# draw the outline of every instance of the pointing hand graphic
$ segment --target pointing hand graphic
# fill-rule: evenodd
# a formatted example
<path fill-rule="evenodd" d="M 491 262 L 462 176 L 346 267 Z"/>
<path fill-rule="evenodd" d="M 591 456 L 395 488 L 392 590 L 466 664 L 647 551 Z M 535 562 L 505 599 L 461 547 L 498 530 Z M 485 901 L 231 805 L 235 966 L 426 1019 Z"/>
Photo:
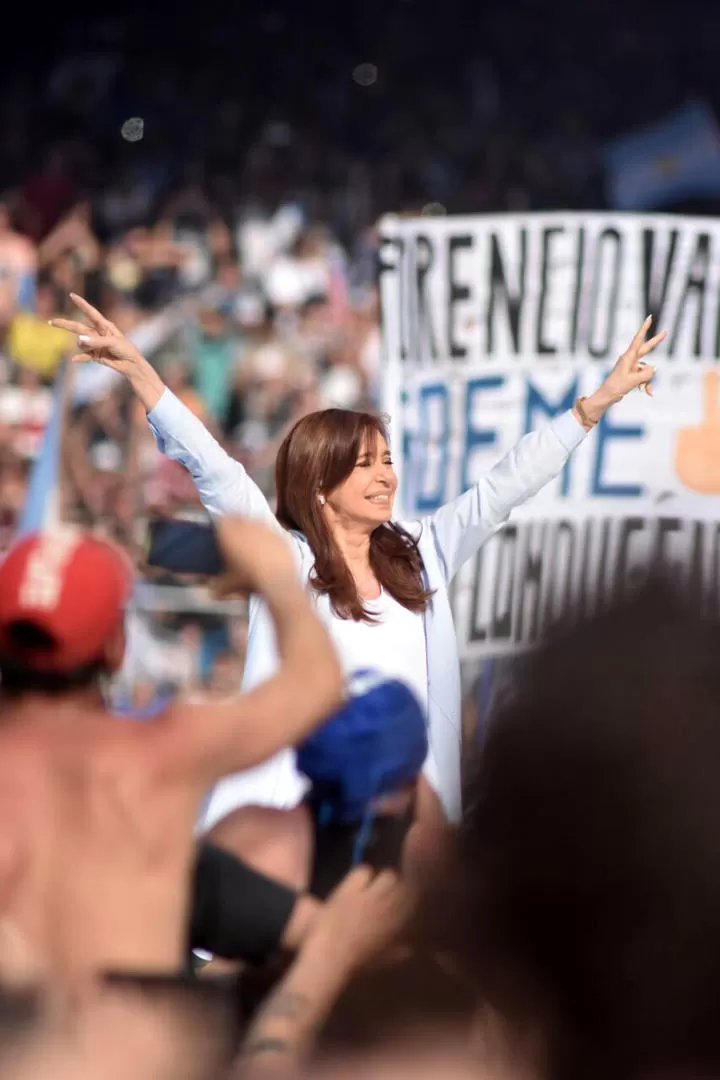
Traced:
<path fill-rule="evenodd" d="M 702 494 L 720 494 L 720 373 L 714 369 L 706 373 L 704 383 L 704 417 L 699 425 L 682 429 L 678 433 L 675 451 L 675 466 L 678 478 L 685 487 Z"/>

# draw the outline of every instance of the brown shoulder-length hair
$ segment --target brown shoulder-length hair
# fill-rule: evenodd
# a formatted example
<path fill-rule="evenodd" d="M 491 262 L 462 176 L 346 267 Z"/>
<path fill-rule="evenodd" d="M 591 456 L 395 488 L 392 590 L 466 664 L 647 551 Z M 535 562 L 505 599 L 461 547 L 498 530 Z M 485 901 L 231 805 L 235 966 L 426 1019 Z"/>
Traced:
<path fill-rule="evenodd" d="M 317 592 L 329 595 L 333 611 L 341 618 L 372 622 L 373 618 L 363 605 L 350 570 L 327 525 L 317 495 L 331 492 L 344 482 L 354 468 L 365 444 L 380 435 L 388 441 L 383 419 L 371 413 L 332 408 L 311 413 L 299 420 L 284 439 L 276 459 L 277 518 L 284 527 L 304 534 L 315 556 L 315 566 L 309 582 Z M 432 594 L 424 588 L 423 563 L 416 541 L 397 524 L 388 523 L 377 526 L 370 538 L 370 562 L 379 584 L 399 603 L 412 612 L 424 612 Z"/>

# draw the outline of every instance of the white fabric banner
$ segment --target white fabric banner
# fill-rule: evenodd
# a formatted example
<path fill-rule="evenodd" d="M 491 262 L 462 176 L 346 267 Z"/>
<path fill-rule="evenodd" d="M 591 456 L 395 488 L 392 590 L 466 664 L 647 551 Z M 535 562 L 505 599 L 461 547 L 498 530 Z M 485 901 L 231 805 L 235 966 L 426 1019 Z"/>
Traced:
<path fill-rule="evenodd" d="M 635 393 L 612 409 L 573 457 L 560 478 L 515 512 L 509 526 L 460 574 L 456 589 L 456 618 L 464 658 L 507 652 L 531 643 L 564 598 L 609 593 L 654 557 L 668 557 L 715 596 L 720 586 L 715 522 L 720 514 L 720 222 L 702 218 L 604 213 L 567 213 L 384 221 L 381 257 L 384 357 L 384 407 L 392 418 L 391 437 L 402 448 L 400 512 L 406 516 L 425 515 L 463 492 L 523 436 L 595 389 L 647 315 L 654 316 L 653 330 L 667 328 L 669 337 L 653 357 L 658 369 L 654 398 Z"/>

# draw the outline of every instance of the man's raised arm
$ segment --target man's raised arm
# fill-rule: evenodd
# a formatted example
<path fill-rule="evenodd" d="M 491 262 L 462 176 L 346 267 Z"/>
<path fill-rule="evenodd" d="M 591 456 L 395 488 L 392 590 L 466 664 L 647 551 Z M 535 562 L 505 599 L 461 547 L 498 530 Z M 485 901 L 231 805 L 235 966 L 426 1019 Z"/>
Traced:
<path fill-rule="evenodd" d="M 332 714 L 345 697 L 342 673 L 331 639 L 318 617 L 298 575 L 297 564 L 287 538 L 277 530 L 254 521 L 227 518 L 218 523 L 218 535 L 228 570 L 219 588 L 226 593 L 239 591 L 260 593 L 274 622 L 279 660 L 278 673 L 250 692 L 238 695 L 222 703 L 210 702 L 198 705 L 177 702 L 158 726 L 157 734 L 163 743 L 162 758 L 169 767 L 190 768 L 210 783 L 233 772 L 257 765 L 283 748 L 297 744 Z"/>

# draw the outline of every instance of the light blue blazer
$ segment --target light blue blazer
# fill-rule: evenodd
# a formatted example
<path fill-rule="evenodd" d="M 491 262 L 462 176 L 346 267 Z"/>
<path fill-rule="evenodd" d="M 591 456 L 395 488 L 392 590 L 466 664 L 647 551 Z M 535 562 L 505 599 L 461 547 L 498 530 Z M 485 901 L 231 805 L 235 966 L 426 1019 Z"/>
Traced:
<path fill-rule="evenodd" d="M 514 507 L 526 501 L 560 473 L 572 451 L 580 444 L 586 433 L 569 410 L 540 430 L 525 435 L 513 449 L 469 490 L 424 519 L 399 523 L 417 538 L 427 577 L 427 587 L 435 593 L 424 617 L 428 680 L 429 755 L 424 771 L 451 821 L 459 820 L 461 813 L 461 690 L 459 656 L 447 588 L 460 567 L 505 523 Z M 147 417 L 159 447 L 167 456 L 182 463 L 191 473 L 203 504 L 212 517 L 233 514 L 263 519 L 278 524 L 265 497 L 240 464 L 227 455 L 202 424 L 168 389 Z M 227 778 L 214 789 L 206 808 L 204 826 L 209 828 L 234 808 L 250 804 L 290 807 L 298 804 L 306 791 L 306 782 L 295 769 L 294 752 L 289 748 L 256 769 Z M 260 599 L 253 596 L 249 606 L 249 633 L 243 688 L 250 689 L 274 674 L 277 658 L 274 630 L 268 611 Z M 302 578 L 307 582 L 315 560 L 304 535 L 291 533 Z"/>

